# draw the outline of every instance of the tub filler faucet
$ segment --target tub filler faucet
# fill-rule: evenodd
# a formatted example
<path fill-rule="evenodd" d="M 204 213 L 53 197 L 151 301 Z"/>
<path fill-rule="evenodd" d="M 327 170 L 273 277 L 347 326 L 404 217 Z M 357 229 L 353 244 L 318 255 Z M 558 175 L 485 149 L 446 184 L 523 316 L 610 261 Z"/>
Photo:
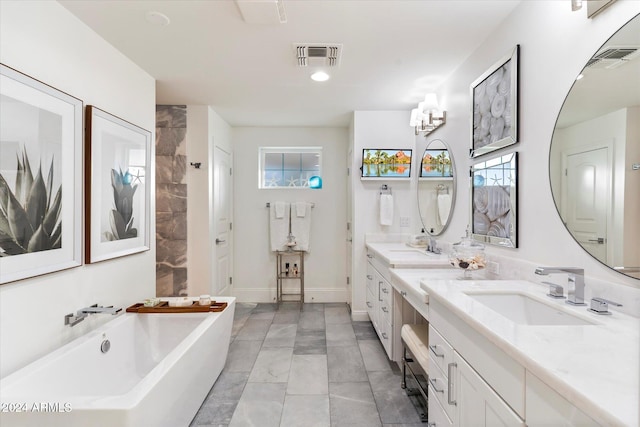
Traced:
<path fill-rule="evenodd" d="M 89 314 L 104 313 L 108 314 L 115 315 L 122 311 L 122 308 L 115 308 L 112 306 L 105 307 L 94 304 L 94 305 L 87 307 L 81 309 L 77 311 L 76 316 L 72 313 L 65 315 L 65 325 L 74 326 L 84 320 Z"/>
<path fill-rule="evenodd" d="M 555 273 L 568 273 L 568 297 L 565 303 L 573 305 L 587 305 L 584 301 L 584 291 L 585 287 L 584 276 L 584 269 L 572 267 L 537 267 L 534 274 L 543 275 L 547 275 Z"/>

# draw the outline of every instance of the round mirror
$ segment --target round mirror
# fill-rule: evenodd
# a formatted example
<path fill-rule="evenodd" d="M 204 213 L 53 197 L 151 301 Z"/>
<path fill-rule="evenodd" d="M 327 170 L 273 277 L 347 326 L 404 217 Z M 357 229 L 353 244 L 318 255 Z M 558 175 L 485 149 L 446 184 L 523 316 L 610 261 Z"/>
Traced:
<path fill-rule="evenodd" d="M 568 94 L 557 120 L 550 149 L 549 164 L 551 188 L 557 209 L 567 229 L 578 243 L 590 254 L 604 264 L 626 275 L 640 279 L 640 125 L 640 16 L 636 16 L 609 39 L 587 63 Z"/>
<path fill-rule="evenodd" d="M 447 227 L 451 218 L 455 202 L 455 192 L 456 188 L 455 177 L 455 168 L 452 153 L 448 146 L 444 141 L 437 139 L 428 143 L 421 160 L 417 189 L 418 207 L 424 230 L 431 235 L 436 236 L 441 234 Z"/>

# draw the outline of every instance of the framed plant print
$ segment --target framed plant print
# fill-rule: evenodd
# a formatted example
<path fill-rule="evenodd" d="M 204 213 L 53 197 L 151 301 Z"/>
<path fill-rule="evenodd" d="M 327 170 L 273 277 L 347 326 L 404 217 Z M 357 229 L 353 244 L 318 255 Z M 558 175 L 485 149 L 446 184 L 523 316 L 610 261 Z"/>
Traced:
<path fill-rule="evenodd" d="M 519 44 L 511 52 L 502 58 L 471 84 L 472 112 L 472 128 L 470 157 L 476 157 L 513 144 L 518 143 L 518 78 Z"/>
<path fill-rule="evenodd" d="M 11 282 L 81 265 L 82 257 L 82 101 L 0 63 L 0 284 Z"/>
<path fill-rule="evenodd" d="M 148 250 L 149 246 L 150 220 L 151 134 L 152 133 L 93 106 L 87 106 L 86 113 L 87 124 L 85 154 L 87 171 L 85 177 L 86 206 L 85 263 L 93 263 Z"/>
<path fill-rule="evenodd" d="M 517 153 L 511 153 L 477 163 L 471 166 L 471 175 L 472 185 L 471 198 L 472 238 L 481 242 L 506 247 L 517 248 L 517 217 L 518 205 L 517 201 L 518 161 Z"/>

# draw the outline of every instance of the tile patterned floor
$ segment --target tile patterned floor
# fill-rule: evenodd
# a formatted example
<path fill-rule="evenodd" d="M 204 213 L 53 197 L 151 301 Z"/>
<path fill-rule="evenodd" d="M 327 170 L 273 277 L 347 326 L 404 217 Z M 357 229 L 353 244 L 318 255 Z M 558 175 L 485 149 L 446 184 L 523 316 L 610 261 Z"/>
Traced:
<path fill-rule="evenodd" d="M 401 373 L 395 364 L 389 362 L 370 322 L 352 322 L 346 304 L 306 304 L 301 312 L 297 303 L 273 304 L 247 304 L 237 303 L 230 347 L 226 365 L 192 422 L 190 426 L 243 427 L 339 427 L 344 426 L 381 427 L 424 427 L 415 408 L 400 386 Z"/>

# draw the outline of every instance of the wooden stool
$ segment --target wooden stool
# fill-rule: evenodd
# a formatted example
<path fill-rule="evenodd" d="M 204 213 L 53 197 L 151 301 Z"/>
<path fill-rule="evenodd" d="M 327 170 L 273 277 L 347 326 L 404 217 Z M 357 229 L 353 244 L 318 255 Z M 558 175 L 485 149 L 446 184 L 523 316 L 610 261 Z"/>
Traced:
<path fill-rule="evenodd" d="M 406 389 L 406 379 L 407 369 L 417 384 L 417 389 L 407 389 L 408 395 L 421 395 L 424 400 L 423 407 L 425 411 L 421 416 L 423 423 L 427 420 L 428 403 L 427 391 L 426 387 L 421 384 L 414 369 L 409 363 L 417 363 L 428 377 L 428 361 L 429 357 L 428 350 L 428 324 L 404 324 L 401 329 L 401 335 L 403 346 L 402 368 L 403 374 L 401 388 Z"/>

